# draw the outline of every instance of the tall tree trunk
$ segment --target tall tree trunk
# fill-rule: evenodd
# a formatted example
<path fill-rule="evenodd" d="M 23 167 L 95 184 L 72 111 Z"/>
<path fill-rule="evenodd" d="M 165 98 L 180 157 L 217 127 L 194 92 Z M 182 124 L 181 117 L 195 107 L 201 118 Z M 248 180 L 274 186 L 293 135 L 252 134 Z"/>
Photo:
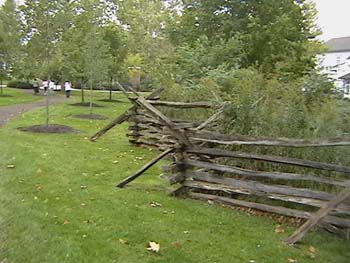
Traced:
<path fill-rule="evenodd" d="M 0 78 L 0 96 L 3 96 L 3 89 L 2 82 L 2 78 Z"/>
<path fill-rule="evenodd" d="M 90 115 L 92 115 L 93 111 L 92 96 L 92 90 L 93 92 L 92 86 L 92 82 L 90 82 Z"/>
<path fill-rule="evenodd" d="M 50 88 L 50 77 L 48 77 L 47 84 L 46 100 L 46 125 L 48 128 L 49 124 L 49 104 Z"/>
<path fill-rule="evenodd" d="M 112 98 L 112 91 L 113 81 L 113 77 L 111 77 L 110 86 L 109 99 L 111 102 Z"/>
<path fill-rule="evenodd" d="M 81 102 L 84 103 L 85 102 L 84 89 L 83 85 L 81 85 Z"/>

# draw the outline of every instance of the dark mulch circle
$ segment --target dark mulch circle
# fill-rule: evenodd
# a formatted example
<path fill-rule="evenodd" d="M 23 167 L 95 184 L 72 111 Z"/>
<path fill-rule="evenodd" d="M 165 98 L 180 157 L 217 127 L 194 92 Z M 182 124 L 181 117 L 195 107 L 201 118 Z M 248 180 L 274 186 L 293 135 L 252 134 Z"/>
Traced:
<path fill-rule="evenodd" d="M 2 94 L 4 95 L 0 95 L 0 97 L 14 97 L 12 95 Z"/>
<path fill-rule="evenodd" d="M 111 99 L 101 99 L 98 101 L 105 102 L 116 102 L 123 103 L 124 101 L 113 99 L 109 100 Z"/>
<path fill-rule="evenodd" d="M 78 115 L 73 115 L 73 117 L 78 118 L 85 119 L 100 120 L 104 120 L 108 119 L 108 118 L 102 115 L 94 114 L 76 114 Z"/>
<path fill-rule="evenodd" d="M 25 127 L 21 127 L 17 128 L 18 130 L 26 132 L 41 133 L 53 133 L 57 134 L 74 133 L 78 133 L 79 131 L 74 129 L 71 127 L 63 125 L 55 124 L 49 124 L 48 126 L 46 125 L 36 125 Z"/>
<path fill-rule="evenodd" d="M 90 103 L 88 102 L 82 102 L 78 103 L 70 104 L 68 105 L 75 106 L 86 107 L 90 107 Z M 98 104 L 92 103 L 92 106 L 95 107 L 105 107 Z"/>

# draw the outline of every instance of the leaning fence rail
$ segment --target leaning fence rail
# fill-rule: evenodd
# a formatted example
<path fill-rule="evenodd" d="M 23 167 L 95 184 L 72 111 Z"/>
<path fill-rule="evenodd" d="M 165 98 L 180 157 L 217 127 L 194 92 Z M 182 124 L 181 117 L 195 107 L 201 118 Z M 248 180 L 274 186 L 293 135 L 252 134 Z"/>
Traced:
<path fill-rule="evenodd" d="M 346 229 L 350 229 L 350 200 L 349 196 L 350 180 L 350 167 L 342 165 L 282 156 L 266 155 L 248 152 L 229 150 L 230 146 L 241 146 L 252 145 L 256 147 L 282 147 L 299 148 L 350 147 L 350 138 L 338 138 L 318 140 L 303 140 L 284 138 L 272 138 L 247 136 L 238 134 L 228 135 L 203 129 L 218 120 L 223 110 L 222 105 L 216 106 L 206 102 L 197 102 L 193 103 L 160 101 L 158 92 L 154 92 L 146 99 L 134 93 L 132 98 L 125 93 L 134 106 L 106 127 L 92 137 L 92 141 L 102 135 L 112 127 L 126 120 L 130 121 L 128 134 L 130 142 L 140 146 L 159 148 L 163 152 L 144 166 L 134 174 L 122 181 L 118 186 L 123 187 L 134 180 L 165 156 L 172 155 L 172 163 L 163 169 L 170 183 L 179 185 L 174 194 L 181 194 L 193 198 L 203 200 L 209 200 L 231 206 L 239 206 L 292 217 L 310 219 L 302 229 L 285 242 L 291 244 L 297 242 L 309 228 L 316 224 L 330 231 L 339 233 Z M 209 119 L 201 122 L 191 122 L 167 117 L 158 107 L 167 107 L 187 110 L 191 108 L 214 109 L 218 110 Z M 237 160 L 243 160 L 247 163 L 252 162 L 270 163 L 279 164 L 279 166 L 274 165 L 272 170 L 260 169 L 237 165 Z M 307 172 L 286 172 L 278 168 L 285 166 L 307 168 Z M 326 176 L 324 172 L 317 174 L 313 170 L 340 174 L 337 178 Z M 322 186 L 319 191 L 308 184 L 317 184 Z"/>

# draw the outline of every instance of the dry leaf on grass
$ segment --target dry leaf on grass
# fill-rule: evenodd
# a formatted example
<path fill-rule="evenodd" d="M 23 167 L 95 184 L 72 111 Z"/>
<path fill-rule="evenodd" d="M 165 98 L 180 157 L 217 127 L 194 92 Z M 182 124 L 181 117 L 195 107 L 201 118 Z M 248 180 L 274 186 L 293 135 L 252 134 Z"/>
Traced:
<path fill-rule="evenodd" d="M 128 244 L 128 241 L 127 241 L 123 239 L 119 239 L 119 243 L 124 244 Z"/>
<path fill-rule="evenodd" d="M 11 164 L 10 164 L 6 166 L 8 167 L 7 168 L 11 169 L 15 168 L 15 165 Z"/>
<path fill-rule="evenodd" d="M 161 204 L 154 201 L 153 200 L 150 204 L 151 207 L 161 207 Z"/>
<path fill-rule="evenodd" d="M 310 246 L 308 250 L 310 253 L 316 253 L 316 251 L 315 247 L 311 246 Z"/>
<path fill-rule="evenodd" d="M 172 242 L 171 246 L 174 248 L 178 248 L 182 246 L 180 245 L 182 245 L 180 241 L 177 240 L 177 241 Z"/>
<path fill-rule="evenodd" d="M 277 226 L 275 229 L 275 233 L 284 233 L 285 231 L 285 229 L 280 226 Z"/>
<path fill-rule="evenodd" d="M 290 258 L 287 259 L 289 263 L 297 263 L 297 260 Z"/>
<path fill-rule="evenodd" d="M 316 251 L 315 247 L 311 246 L 308 248 L 308 250 L 307 254 L 310 258 L 314 259 L 316 256 L 315 255 Z"/>
<path fill-rule="evenodd" d="M 152 242 L 152 241 L 148 243 L 148 245 L 147 250 L 157 253 L 159 252 L 160 248 L 160 244 L 155 242 Z"/>

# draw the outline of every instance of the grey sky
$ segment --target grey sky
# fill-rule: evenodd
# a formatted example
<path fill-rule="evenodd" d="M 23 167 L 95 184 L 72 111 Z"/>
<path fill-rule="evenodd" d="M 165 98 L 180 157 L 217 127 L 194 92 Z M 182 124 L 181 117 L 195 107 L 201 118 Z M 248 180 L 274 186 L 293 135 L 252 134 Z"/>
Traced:
<path fill-rule="evenodd" d="M 316 3 L 316 5 L 318 12 L 318 16 L 317 23 L 323 31 L 323 35 L 320 38 L 323 40 L 328 40 L 331 38 L 337 37 L 350 36 L 350 17 L 349 13 L 350 7 L 350 0 L 311 0 Z M 1 5 L 5 0 L 0 0 Z M 16 0 L 21 2 L 24 0 Z"/>
<path fill-rule="evenodd" d="M 350 17 L 349 13 L 350 7 L 350 0 L 314 0 L 318 11 L 318 19 L 317 23 L 322 28 L 323 34 L 321 37 L 322 40 L 329 40 L 330 38 L 339 37 L 350 36 Z"/>

